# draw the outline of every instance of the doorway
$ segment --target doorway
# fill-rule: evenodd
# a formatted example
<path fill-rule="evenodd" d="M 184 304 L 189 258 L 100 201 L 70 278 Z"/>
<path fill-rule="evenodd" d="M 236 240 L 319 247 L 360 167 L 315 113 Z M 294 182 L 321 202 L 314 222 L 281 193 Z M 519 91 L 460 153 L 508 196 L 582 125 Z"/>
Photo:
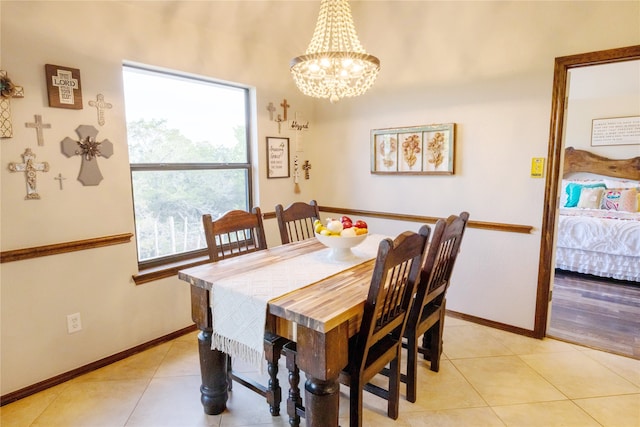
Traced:
<path fill-rule="evenodd" d="M 557 197 L 561 178 L 564 144 L 563 136 L 564 132 L 567 85 L 569 70 L 588 66 L 640 59 L 640 45 L 556 58 L 555 62 L 550 131 L 550 138 L 548 152 L 548 176 L 545 188 L 545 205 L 543 214 L 536 308 L 534 335 L 539 338 L 546 336 L 551 305 L 550 300 L 555 263 L 554 254 L 554 247 L 559 201 Z"/>

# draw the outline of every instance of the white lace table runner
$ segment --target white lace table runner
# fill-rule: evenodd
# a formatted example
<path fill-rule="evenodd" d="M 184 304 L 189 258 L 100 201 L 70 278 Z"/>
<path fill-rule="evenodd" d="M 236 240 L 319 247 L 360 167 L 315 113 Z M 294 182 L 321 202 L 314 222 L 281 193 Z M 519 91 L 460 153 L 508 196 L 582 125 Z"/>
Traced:
<path fill-rule="evenodd" d="M 261 371 L 265 359 L 263 343 L 268 301 L 275 298 L 333 275 L 376 257 L 379 243 L 386 236 L 376 235 L 369 235 L 363 243 L 352 249 L 354 256 L 342 261 L 332 259 L 329 255 L 331 250 L 327 248 L 271 264 L 266 267 L 249 271 L 214 283 L 211 292 L 211 302 L 213 331 L 212 340 L 212 349 L 221 351 L 250 363 Z"/>

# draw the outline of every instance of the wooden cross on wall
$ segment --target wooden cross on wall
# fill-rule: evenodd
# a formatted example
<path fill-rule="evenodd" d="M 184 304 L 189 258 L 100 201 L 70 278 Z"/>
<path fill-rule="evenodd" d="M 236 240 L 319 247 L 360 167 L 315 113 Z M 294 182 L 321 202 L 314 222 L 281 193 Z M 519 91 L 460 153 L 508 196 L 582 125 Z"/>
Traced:
<path fill-rule="evenodd" d="M 37 193 L 36 182 L 37 175 L 36 172 L 49 172 L 49 166 L 48 162 L 36 163 L 35 160 L 36 155 L 28 147 L 22 155 L 23 159 L 23 163 L 18 163 L 10 162 L 8 167 L 11 172 L 25 172 L 27 188 L 27 193 L 24 200 L 40 199 L 40 195 Z"/>
<path fill-rule="evenodd" d="M 0 137 L 5 138 L 10 138 L 13 136 L 13 132 L 11 118 L 10 100 L 13 98 L 24 98 L 24 91 L 23 87 L 13 84 L 8 76 L 7 71 L 3 70 L 0 70 Z"/>
<path fill-rule="evenodd" d="M 98 131 L 94 126 L 86 125 L 81 125 L 75 130 L 80 138 L 79 142 L 68 137 L 61 142 L 62 153 L 68 157 L 80 155 L 82 159 L 80 171 L 77 179 L 85 186 L 89 186 L 98 185 L 103 178 L 97 163 L 97 156 L 108 158 L 113 154 L 113 145 L 108 139 L 98 143 L 96 139 Z"/>
<path fill-rule="evenodd" d="M 283 107 L 283 121 L 287 121 L 287 109 L 291 106 L 287 103 L 287 99 L 283 99 L 283 102 L 279 105 Z"/>
<path fill-rule="evenodd" d="M 50 129 L 52 124 L 46 124 L 42 123 L 42 115 L 34 115 L 35 122 L 31 123 L 25 123 L 26 128 L 35 128 L 37 135 L 37 142 L 40 146 L 44 145 L 43 134 L 43 129 Z"/>
<path fill-rule="evenodd" d="M 305 160 L 305 161 L 302 167 L 305 173 L 305 179 L 308 180 L 309 178 L 309 171 L 312 167 L 308 160 Z"/>

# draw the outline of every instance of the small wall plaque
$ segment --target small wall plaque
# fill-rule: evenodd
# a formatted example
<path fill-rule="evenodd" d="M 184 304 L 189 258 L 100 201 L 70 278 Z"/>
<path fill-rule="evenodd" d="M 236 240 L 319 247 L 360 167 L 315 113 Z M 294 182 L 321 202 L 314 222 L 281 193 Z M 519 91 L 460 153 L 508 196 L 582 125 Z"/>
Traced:
<path fill-rule="evenodd" d="M 45 68 L 49 105 L 51 107 L 74 109 L 83 109 L 80 73 L 80 70 L 72 68 L 48 64 L 46 64 Z"/>

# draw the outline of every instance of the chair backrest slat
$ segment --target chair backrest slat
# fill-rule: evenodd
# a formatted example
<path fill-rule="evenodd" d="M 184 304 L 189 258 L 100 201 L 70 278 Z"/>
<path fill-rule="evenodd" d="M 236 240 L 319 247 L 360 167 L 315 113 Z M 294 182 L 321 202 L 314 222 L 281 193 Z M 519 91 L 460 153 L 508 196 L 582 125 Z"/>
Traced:
<path fill-rule="evenodd" d="M 262 216 L 260 208 L 256 207 L 250 212 L 239 210 L 233 210 L 227 212 L 215 220 L 208 214 L 203 215 L 203 222 L 210 260 L 215 261 L 265 249 L 267 248 Z"/>
<path fill-rule="evenodd" d="M 281 238 L 282 244 L 303 240 L 314 237 L 314 228 L 313 223 L 320 215 L 318 206 L 316 200 L 311 200 L 309 204 L 302 202 L 294 202 L 285 209 L 281 204 L 276 205 L 275 211 Z"/>

